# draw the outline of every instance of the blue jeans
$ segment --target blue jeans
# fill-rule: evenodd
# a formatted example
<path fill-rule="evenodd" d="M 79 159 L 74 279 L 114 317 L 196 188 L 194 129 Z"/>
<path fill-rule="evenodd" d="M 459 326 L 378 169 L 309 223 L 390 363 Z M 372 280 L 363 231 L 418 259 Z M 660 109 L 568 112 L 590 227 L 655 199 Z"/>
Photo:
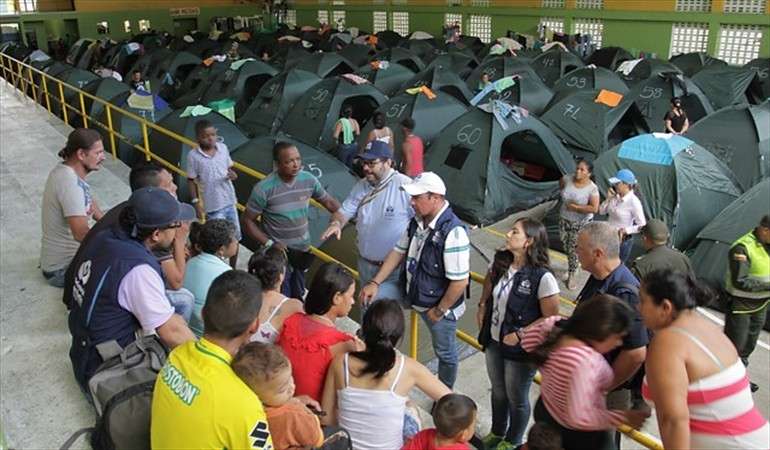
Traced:
<path fill-rule="evenodd" d="M 506 440 L 514 445 L 522 444 L 522 439 L 528 423 L 531 410 L 529 395 L 530 389 L 536 370 L 532 363 L 503 359 L 500 345 L 497 341 L 491 340 L 485 351 L 486 367 L 491 386 L 492 425 L 491 432 L 499 436 L 504 436 Z"/>
<path fill-rule="evenodd" d="M 353 160 L 358 152 L 358 146 L 355 142 L 350 144 L 338 144 L 338 159 L 344 163 L 348 168 L 351 168 L 353 164 Z"/>
<path fill-rule="evenodd" d="M 49 285 L 59 288 L 63 288 L 65 283 L 65 274 L 67 270 L 67 267 L 51 272 L 42 271 L 42 273 Z"/>
<path fill-rule="evenodd" d="M 404 297 L 403 283 L 401 279 L 403 272 L 403 265 L 399 265 L 380 285 L 378 289 L 377 295 L 373 298 L 372 302 L 382 299 L 393 299 L 402 302 Z M 381 267 L 371 263 L 360 257 L 359 256 L 357 265 L 359 273 L 360 287 L 366 285 L 376 274 Z M 362 306 L 361 310 L 362 318 L 366 308 Z"/>
<path fill-rule="evenodd" d="M 451 389 L 453 386 L 457 376 L 459 353 L 456 337 L 457 321 L 453 311 L 448 312 L 440 321 L 434 323 L 427 317 L 427 311 L 418 313 L 427 326 L 431 334 L 433 348 L 438 360 L 438 379 Z"/>
<path fill-rule="evenodd" d="M 233 205 L 231 205 L 214 211 L 210 211 L 206 213 L 207 219 L 225 219 L 229 221 L 235 225 L 236 231 L 236 240 L 240 242 L 242 237 L 241 232 L 240 222 L 236 207 Z"/>
<path fill-rule="evenodd" d="M 633 246 L 634 238 L 631 236 L 621 241 L 619 249 L 619 257 L 624 264 L 626 263 L 630 256 Z"/>
<path fill-rule="evenodd" d="M 181 288 L 177 290 L 166 289 L 166 297 L 168 298 L 169 302 L 174 309 L 176 314 L 180 315 L 187 323 L 189 323 L 194 307 L 195 299 L 194 295 L 188 290 L 184 288 Z"/>

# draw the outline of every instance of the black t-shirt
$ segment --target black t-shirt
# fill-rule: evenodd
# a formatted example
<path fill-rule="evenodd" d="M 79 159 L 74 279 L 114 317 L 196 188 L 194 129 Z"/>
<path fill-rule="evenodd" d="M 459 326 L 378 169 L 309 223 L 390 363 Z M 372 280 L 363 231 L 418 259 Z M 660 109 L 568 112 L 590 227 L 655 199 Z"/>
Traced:
<path fill-rule="evenodd" d="M 633 319 L 628 334 L 624 337 L 622 346 L 603 356 L 611 365 L 622 350 L 631 350 L 646 346 L 649 341 L 648 333 L 638 309 L 639 301 L 638 295 L 639 281 L 624 264 L 620 264 L 606 279 L 600 281 L 591 275 L 577 298 L 578 303 L 589 299 L 598 293 L 602 293 L 612 295 L 627 303 L 633 311 Z"/>
<path fill-rule="evenodd" d="M 664 117 L 664 121 L 671 121 L 671 128 L 677 132 L 681 132 L 687 119 L 687 116 L 684 110 L 680 110 L 680 114 L 676 115 L 673 111 L 669 110 Z"/>

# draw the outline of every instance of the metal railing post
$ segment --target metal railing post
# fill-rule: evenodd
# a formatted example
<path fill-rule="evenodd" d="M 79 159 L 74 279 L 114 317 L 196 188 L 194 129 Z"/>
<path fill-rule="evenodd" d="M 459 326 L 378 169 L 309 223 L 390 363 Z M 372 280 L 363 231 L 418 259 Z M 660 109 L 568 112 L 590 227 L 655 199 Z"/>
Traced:
<path fill-rule="evenodd" d="M 105 103 L 107 120 L 108 130 L 110 139 L 111 151 L 114 159 L 117 160 L 117 152 L 115 142 L 115 138 L 113 126 L 111 107 L 111 103 Z"/>
<path fill-rule="evenodd" d="M 147 127 L 147 122 L 143 121 L 141 122 L 142 128 L 143 139 L 144 145 L 144 149 L 146 161 L 151 161 L 151 155 L 149 147 L 149 143 Z"/>
<path fill-rule="evenodd" d="M 42 77 L 42 81 L 46 107 L 49 113 L 52 113 L 51 109 L 50 100 L 50 96 L 49 91 L 47 85 L 47 74 L 43 74 Z"/>
<path fill-rule="evenodd" d="M 34 82 L 33 74 L 32 69 L 30 66 L 28 69 L 30 85 L 32 92 L 32 97 L 36 102 L 37 100 L 37 93 L 36 86 Z"/>
<path fill-rule="evenodd" d="M 18 64 L 18 75 L 19 85 L 21 89 L 22 94 L 26 94 L 26 80 L 24 79 L 23 72 L 23 66 L 22 64 Z"/>
<path fill-rule="evenodd" d="M 82 119 L 83 117 L 83 126 L 84 128 L 88 128 L 88 118 L 86 112 L 84 100 L 83 93 L 82 91 L 79 91 L 79 99 L 81 111 Z"/>
<path fill-rule="evenodd" d="M 65 124 L 69 125 L 68 114 L 67 108 L 64 97 L 63 85 L 61 81 L 62 80 L 57 80 L 58 87 L 60 100 L 60 104 L 62 111 L 63 119 L 65 123 Z"/>
<path fill-rule="evenodd" d="M 418 319 L 416 310 L 410 310 L 410 346 L 409 353 L 411 358 L 417 359 L 418 335 Z"/>

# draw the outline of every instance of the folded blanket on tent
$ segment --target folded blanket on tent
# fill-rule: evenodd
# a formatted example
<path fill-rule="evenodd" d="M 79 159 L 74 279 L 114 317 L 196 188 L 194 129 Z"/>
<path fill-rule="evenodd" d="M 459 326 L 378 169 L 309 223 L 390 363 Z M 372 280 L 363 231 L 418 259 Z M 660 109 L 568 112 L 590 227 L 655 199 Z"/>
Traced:
<path fill-rule="evenodd" d="M 623 99 L 623 95 L 609 90 L 602 89 L 599 93 L 595 99 L 595 103 L 601 103 L 613 108 L 617 106 L 621 101 Z"/>
<path fill-rule="evenodd" d="M 370 65 L 373 70 L 386 70 L 388 69 L 390 65 L 390 61 L 384 61 L 376 60 L 370 62 Z"/>
<path fill-rule="evenodd" d="M 205 115 L 211 112 L 213 109 L 200 105 L 196 105 L 194 106 L 190 106 L 186 108 L 180 115 L 180 117 L 190 117 L 188 116 L 196 117 Z"/>
<path fill-rule="evenodd" d="M 370 82 L 366 79 L 354 74 L 345 74 L 341 75 L 341 77 L 357 85 L 369 83 Z"/>

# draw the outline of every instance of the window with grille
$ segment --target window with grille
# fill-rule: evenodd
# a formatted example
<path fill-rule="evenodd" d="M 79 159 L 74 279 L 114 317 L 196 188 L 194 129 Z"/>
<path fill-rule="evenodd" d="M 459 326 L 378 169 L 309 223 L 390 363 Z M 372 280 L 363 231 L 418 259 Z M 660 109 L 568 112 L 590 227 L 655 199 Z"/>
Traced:
<path fill-rule="evenodd" d="M 450 13 L 446 13 L 445 16 L 445 23 L 444 21 L 446 27 L 453 26 L 456 22 L 460 27 L 460 33 L 462 33 L 462 18 L 463 20 L 462 14 Z"/>
<path fill-rule="evenodd" d="M 540 5 L 544 8 L 564 8 L 565 6 L 565 1 L 563 0 L 542 0 L 542 5 Z"/>
<path fill-rule="evenodd" d="M 129 20 L 125 20 L 123 23 L 124 27 L 124 32 L 127 33 L 131 33 L 131 23 Z"/>
<path fill-rule="evenodd" d="M 471 6 L 482 7 L 489 7 L 490 5 L 490 0 L 471 0 Z"/>
<path fill-rule="evenodd" d="M 468 26 L 468 34 L 479 38 L 482 42 L 487 43 L 491 41 L 492 34 L 491 23 L 491 16 L 477 15 L 470 15 Z"/>
<path fill-rule="evenodd" d="M 401 11 L 391 12 L 391 16 L 392 30 L 404 36 L 409 35 L 409 13 Z"/>
<path fill-rule="evenodd" d="M 767 6 L 767 0 L 724 0 L 724 12 L 727 13 L 754 14 L 764 14 Z"/>
<path fill-rule="evenodd" d="M 553 32 L 564 33 L 564 22 L 563 18 L 555 17 L 541 17 L 540 20 L 540 26 L 544 28 Z"/>
<path fill-rule="evenodd" d="M 596 45 L 596 48 L 601 48 L 602 44 L 603 24 L 600 19 L 575 19 L 573 22 L 573 33 L 578 33 L 582 35 L 589 34 L 592 39 L 592 43 Z"/>
<path fill-rule="evenodd" d="M 13 15 L 17 13 L 16 8 L 14 4 L 14 0 L 0 0 L 0 15 Z M 3 24 L 4 27 L 7 24 Z"/>
<path fill-rule="evenodd" d="M 282 19 L 282 23 L 283 23 L 291 27 L 295 27 L 297 24 L 297 11 L 293 9 L 287 9 L 284 13 Z"/>
<path fill-rule="evenodd" d="M 579 9 L 603 9 L 603 0 L 576 0 L 575 7 Z"/>
<path fill-rule="evenodd" d="M 151 27 L 151 25 L 150 20 L 144 19 L 140 19 L 138 22 L 139 31 L 142 32 L 149 31 Z"/>
<path fill-rule="evenodd" d="M 676 11 L 681 12 L 711 12 L 711 0 L 676 0 Z"/>
<path fill-rule="evenodd" d="M 343 10 L 334 10 L 336 11 L 332 11 L 333 26 L 334 26 L 338 28 L 344 28 L 345 24 L 346 12 Z"/>
<path fill-rule="evenodd" d="M 387 13 L 383 11 L 373 11 L 373 28 L 372 32 L 377 33 L 381 31 L 387 30 L 388 27 L 387 22 Z"/>
<path fill-rule="evenodd" d="M 37 0 L 19 0 L 19 7 L 21 12 L 36 12 L 37 10 Z"/>
<path fill-rule="evenodd" d="M 670 56 L 686 53 L 695 52 L 707 52 L 709 28 L 708 23 L 674 23 L 672 26 Z"/>
<path fill-rule="evenodd" d="M 751 25 L 721 25 L 720 32 L 718 50 L 718 57 L 726 61 L 730 64 L 738 65 L 742 65 L 759 56 L 760 45 L 762 37 L 762 33 L 759 26 Z"/>
<path fill-rule="evenodd" d="M 326 10 L 318 10 L 317 15 L 317 20 L 319 24 L 329 24 L 329 12 Z"/>

